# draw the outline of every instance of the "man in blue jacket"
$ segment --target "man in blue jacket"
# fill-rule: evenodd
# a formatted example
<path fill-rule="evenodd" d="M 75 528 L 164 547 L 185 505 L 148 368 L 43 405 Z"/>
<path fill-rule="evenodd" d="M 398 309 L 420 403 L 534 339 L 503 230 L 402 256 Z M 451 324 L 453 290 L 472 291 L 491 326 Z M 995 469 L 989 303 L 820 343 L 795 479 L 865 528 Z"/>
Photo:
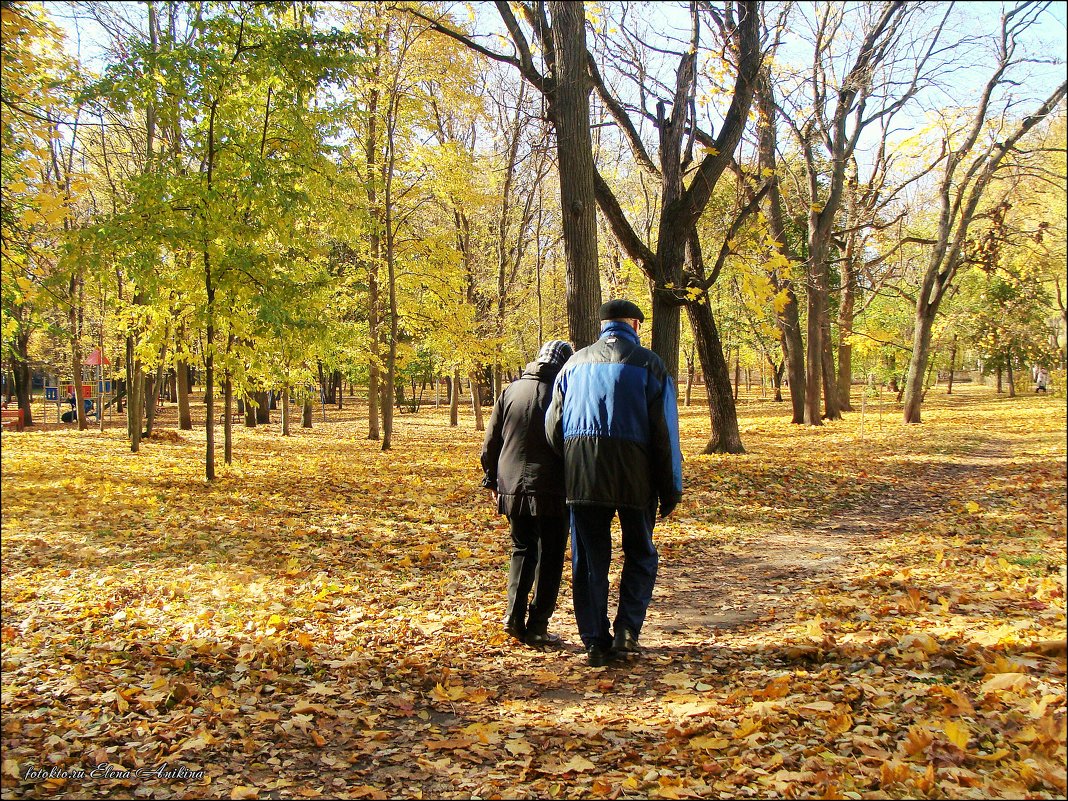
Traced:
<path fill-rule="evenodd" d="M 571 357 L 557 377 L 545 421 L 546 436 L 554 449 L 564 457 L 567 504 L 571 513 L 574 606 L 577 625 L 591 666 L 605 666 L 611 657 L 638 654 L 638 639 L 650 602 L 659 563 L 652 536 L 658 504 L 661 516 L 667 518 L 682 497 L 682 483 L 676 393 L 673 381 L 661 357 L 640 345 L 639 331 L 645 317 L 638 306 L 624 299 L 604 303 L 599 311 L 602 324 L 599 340 Z M 608 620 L 609 571 L 611 560 L 611 522 L 619 514 L 624 557 L 620 581 L 618 607 L 612 630 Z"/>

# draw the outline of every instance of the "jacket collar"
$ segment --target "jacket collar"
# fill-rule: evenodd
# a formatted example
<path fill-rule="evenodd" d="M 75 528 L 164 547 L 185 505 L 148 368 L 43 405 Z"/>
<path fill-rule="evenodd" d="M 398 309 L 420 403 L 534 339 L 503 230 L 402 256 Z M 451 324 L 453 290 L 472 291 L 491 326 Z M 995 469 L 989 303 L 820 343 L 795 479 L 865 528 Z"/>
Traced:
<path fill-rule="evenodd" d="M 558 364 L 542 363 L 536 361 L 532 361 L 525 366 L 522 376 L 545 381 L 552 381 L 561 370 L 562 366 Z"/>
<path fill-rule="evenodd" d="M 640 338 L 631 326 L 626 323 L 619 321 L 607 321 L 602 324 L 599 338 L 602 339 L 609 335 L 621 336 L 631 341 L 635 344 L 640 345 Z"/>

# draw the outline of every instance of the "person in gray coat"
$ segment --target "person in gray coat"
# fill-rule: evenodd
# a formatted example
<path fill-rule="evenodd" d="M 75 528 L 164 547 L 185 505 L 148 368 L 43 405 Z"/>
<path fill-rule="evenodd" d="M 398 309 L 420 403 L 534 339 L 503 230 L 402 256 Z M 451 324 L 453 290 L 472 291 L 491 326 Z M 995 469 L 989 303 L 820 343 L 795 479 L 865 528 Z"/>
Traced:
<path fill-rule="evenodd" d="M 506 515 L 510 522 L 512 543 L 504 624 L 506 631 L 515 638 L 535 646 L 554 644 L 559 639 L 548 632 L 548 624 L 557 604 L 569 527 L 569 518 L 566 502 L 563 459 L 550 446 L 546 438 L 544 421 L 555 378 L 574 351 L 568 341 L 550 340 L 543 345 L 535 361 L 527 365 L 521 377 L 506 388 L 495 404 L 483 443 L 481 462 L 485 476 L 482 485 L 490 490 L 499 513 Z"/>

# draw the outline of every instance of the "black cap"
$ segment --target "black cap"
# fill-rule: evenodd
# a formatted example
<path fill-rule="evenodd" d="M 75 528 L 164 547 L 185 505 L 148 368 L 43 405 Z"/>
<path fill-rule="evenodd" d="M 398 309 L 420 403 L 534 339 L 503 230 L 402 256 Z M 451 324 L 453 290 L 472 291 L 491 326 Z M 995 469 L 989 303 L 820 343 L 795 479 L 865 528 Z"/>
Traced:
<path fill-rule="evenodd" d="M 623 319 L 636 319 L 644 323 L 644 314 L 638 306 L 630 301 L 622 299 L 607 301 L 600 308 L 599 316 L 602 321 L 606 320 Z"/>

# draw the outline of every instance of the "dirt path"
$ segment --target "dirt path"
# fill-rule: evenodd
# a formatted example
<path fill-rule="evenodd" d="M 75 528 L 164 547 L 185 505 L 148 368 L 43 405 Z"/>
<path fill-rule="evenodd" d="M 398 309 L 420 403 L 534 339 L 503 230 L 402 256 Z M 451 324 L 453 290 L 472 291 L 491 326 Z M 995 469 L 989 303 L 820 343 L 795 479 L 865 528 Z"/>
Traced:
<path fill-rule="evenodd" d="M 905 483 L 883 487 L 880 492 L 807 528 L 784 528 L 724 546 L 716 543 L 691 541 L 684 552 L 662 560 L 654 598 L 642 636 L 642 644 L 648 649 L 684 649 L 714 640 L 717 635 L 760 621 L 770 621 L 774 610 L 789 609 L 792 596 L 805 592 L 807 585 L 818 583 L 837 566 L 859 566 L 876 551 L 879 532 L 921 526 L 924 517 L 951 504 L 967 502 L 967 486 L 1012 460 L 1006 442 L 984 442 L 970 455 L 947 457 L 945 461 L 920 463 Z"/>

